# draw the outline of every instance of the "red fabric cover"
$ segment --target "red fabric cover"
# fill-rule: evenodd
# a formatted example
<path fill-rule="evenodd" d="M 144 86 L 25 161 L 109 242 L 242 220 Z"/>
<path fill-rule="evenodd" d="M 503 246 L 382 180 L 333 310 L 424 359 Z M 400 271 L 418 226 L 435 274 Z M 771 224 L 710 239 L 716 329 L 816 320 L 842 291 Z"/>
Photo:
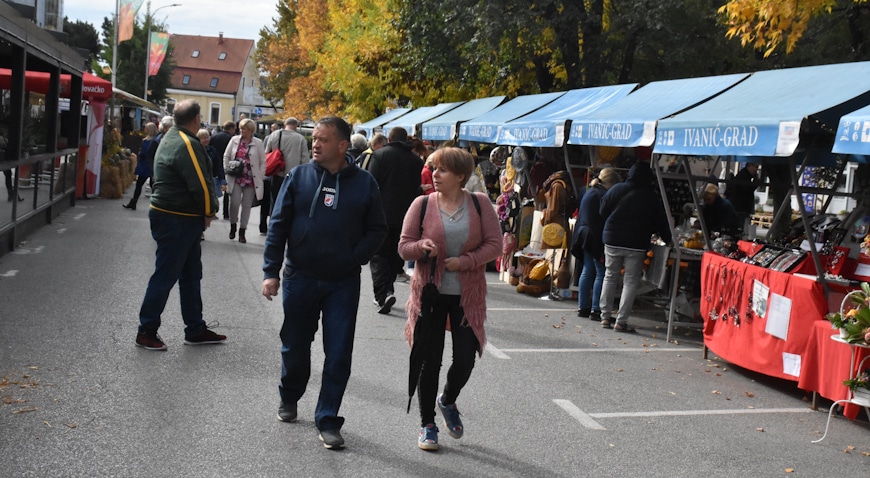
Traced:
<path fill-rule="evenodd" d="M 832 329 L 830 323 L 826 321 L 819 321 L 814 323 L 811 335 L 807 344 L 807 348 L 802 360 L 801 376 L 797 384 L 801 389 L 818 392 L 822 397 L 832 400 L 843 400 L 848 398 L 849 389 L 842 382 L 850 377 L 850 362 L 851 358 L 850 345 L 831 339 L 831 335 L 838 335 L 837 331 Z M 859 405 L 847 404 L 844 409 L 844 416 L 854 421 L 860 409 Z M 856 364 L 866 357 L 870 356 L 870 348 L 856 348 L 857 355 Z M 865 362 L 865 368 L 870 361 Z"/>
<path fill-rule="evenodd" d="M 823 321 L 828 308 L 822 285 L 806 278 L 769 270 L 711 253 L 705 253 L 702 258 L 701 271 L 702 286 L 701 313 L 704 318 L 704 340 L 706 345 L 720 357 L 739 366 L 771 376 L 795 381 L 799 378 L 783 372 L 783 352 L 804 356 L 813 330 L 813 323 Z M 756 278 L 770 288 L 770 292 L 792 299 L 791 312 L 787 340 L 782 340 L 765 332 L 766 318 L 754 316 L 749 322 L 745 318 L 747 299 Z M 710 320 L 709 313 L 719 299 L 721 284 L 717 278 L 722 267 L 737 272 L 743 283 L 743 292 L 738 294 L 736 306 L 741 315 L 741 324 L 738 328 L 729 320 L 726 324 L 722 319 Z M 709 291 L 713 300 L 709 303 L 706 298 Z M 729 282 L 726 288 L 735 286 Z"/>
<path fill-rule="evenodd" d="M 761 250 L 765 245 L 757 243 L 751 241 L 739 240 L 738 243 L 738 250 L 750 257 L 754 256 L 757 252 Z"/>

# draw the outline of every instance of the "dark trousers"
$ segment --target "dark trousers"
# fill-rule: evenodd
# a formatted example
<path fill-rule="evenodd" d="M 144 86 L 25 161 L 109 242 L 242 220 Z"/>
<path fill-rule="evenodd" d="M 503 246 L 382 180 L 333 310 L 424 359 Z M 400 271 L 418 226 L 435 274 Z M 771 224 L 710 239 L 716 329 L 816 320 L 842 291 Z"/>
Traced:
<path fill-rule="evenodd" d="M 157 242 L 155 269 L 149 281 L 139 315 L 140 321 L 139 332 L 156 332 L 161 324 L 161 316 L 171 291 L 177 281 L 178 284 L 182 318 L 185 325 L 185 337 L 197 337 L 205 330 L 206 325 L 202 317 L 201 283 L 202 275 L 201 248 L 201 239 L 204 228 L 204 218 L 175 215 L 150 209 L 149 214 L 152 238 Z"/>
<path fill-rule="evenodd" d="M 403 270 L 404 262 L 398 254 L 398 245 L 401 233 L 401 226 L 394 226 L 390 225 L 388 230 L 388 234 L 386 238 L 379 249 L 372 258 L 370 262 L 370 267 L 373 285 L 375 300 L 381 305 L 387 296 L 394 294 L 394 283 L 399 272 Z"/>
<path fill-rule="evenodd" d="M 259 231 L 264 234 L 267 232 L 269 217 L 271 216 L 273 201 L 272 202 L 271 185 L 271 178 L 265 178 L 263 182 L 263 195 L 260 204 L 260 214 Z"/>
<path fill-rule="evenodd" d="M 133 196 L 130 202 L 131 205 L 135 205 L 140 197 L 143 186 L 146 181 L 149 181 L 149 186 L 153 188 L 153 182 L 152 177 L 146 177 L 141 175 L 137 177 L 136 185 L 135 187 Z"/>
<path fill-rule="evenodd" d="M 223 198 L 223 219 L 227 220 L 228 218 L 229 220 L 229 205 L 230 195 L 226 193 L 224 193 Z"/>
<path fill-rule="evenodd" d="M 339 430 L 345 421 L 338 413 L 351 371 L 352 354 L 359 300 L 360 286 L 360 274 L 353 274 L 346 278 L 337 280 L 319 280 L 286 270 L 282 286 L 284 321 L 280 331 L 282 366 L 279 394 L 283 403 L 296 403 L 305 394 L 311 371 L 311 345 L 314 340 L 319 321 L 322 321 L 322 340 L 325 357 L 322 372 L 320 392 L 315 411 L 315 425 L 320 430 Z"/>
<path fill-rule="evenodd" d="M 469 379 L 475 363 L 475 355 L 479 346 L 478 341 L 471 327 L 463 324 L 464 313 L 460 303 L 460 295 L 439 295 L 431 317 L 434 330 L 445 331 L 432 338 L 432 341 L 424 344 L 414 344 L 424 346 L 424 359 L 418 387 L 418 396 L 421 419 L 421 426 L 434 422 L 439 378 L 446 334 L 446 322 L 449 318 L 453 345 L 452 363 L 448 371 L 443 393 L 445 404 L 454 403 Z"/>
<path fill-rule="evenodd" d="M 271 184 L 270 190 L 271 194 L 272 208 L 277 202 L 277 197 L 283 184 L 285 176 L 273 176 L 270 178 Z"/>

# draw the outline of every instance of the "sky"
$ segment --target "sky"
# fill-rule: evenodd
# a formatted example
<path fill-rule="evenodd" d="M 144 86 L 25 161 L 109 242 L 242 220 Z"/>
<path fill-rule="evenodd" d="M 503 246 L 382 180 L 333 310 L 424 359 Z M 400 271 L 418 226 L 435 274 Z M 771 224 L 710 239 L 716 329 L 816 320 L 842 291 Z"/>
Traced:
<path fill-rule="evenodd" d="M 277 16 L 276 4 L 281 0 L 154 0 L 150 3 L 152 12 L 163 6 L 178 3 L 182 6 L 163 8 L 155 14 L 155 21 L 164 21 L 170 34 L 218 36 L 221 31 L 228 38 L 258 40 L 260 29 L 266 26 L 272 27 L 273 23 L 272 18 Z M 73 22 L 77 20 L 89 23 L 100 33 L 103 19 L 114 15 L 116 6 L 115 0 L 64 0 L 63 5 L 64 10 L 63 14 Z M 146 0 L 140 9 L 137 17 L 139 22 L 143 21 L 147 5 Z"/>

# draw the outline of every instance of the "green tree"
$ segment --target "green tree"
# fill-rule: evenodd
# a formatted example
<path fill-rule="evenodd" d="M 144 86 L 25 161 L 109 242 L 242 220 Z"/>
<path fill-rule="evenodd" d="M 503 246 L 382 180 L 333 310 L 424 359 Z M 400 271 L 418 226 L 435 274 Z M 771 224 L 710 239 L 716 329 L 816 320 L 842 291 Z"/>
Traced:
<path fill-rule="evenodd" d="M 94 25 L 78 20 L 71 22 L 68 17 L 64 17 L 63 31 L 69 36 L 68 44 L 72 47 L 82 49 L 88 51 L 88 65 L 92 65 L 97 58 L 100 52 L 100 47 L 99 36 Z"/>
<path fill-rule="evenodd" d="M 137 19 L 134 23 L 133 37 L 129 40 L 122 42 L 118 45 L 116 80 L 115 87 L 137 96 L 142 97 L 144 92 L 148 43 L 146 37 L 148 28 Z M 170 39 L 167 55 L 163 62 L 157 75 L 149 77 L 148 85 L 149 91 L 148 100 L 157 103 L 164 103 L 166 96 L 166 89 L 171 86 L 171 76 L 176 64 L 171 57 L 174 48 Z M 114 28 L 113 22 L 108 18 L 104 18 L 102 29 L 103 44 L 99 58 L 100 63 L 111 67 L 112 63 Z M 151 32 L 166 31 L 164 23 L 152 23 Z M 97 75 L 111 81 L 111 72 L 99 70 Z"/>

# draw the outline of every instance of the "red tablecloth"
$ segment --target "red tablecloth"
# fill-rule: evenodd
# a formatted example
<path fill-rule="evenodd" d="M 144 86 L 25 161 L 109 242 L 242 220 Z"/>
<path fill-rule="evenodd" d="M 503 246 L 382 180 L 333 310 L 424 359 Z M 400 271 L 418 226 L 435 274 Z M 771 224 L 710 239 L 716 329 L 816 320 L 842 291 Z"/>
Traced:
<path fill-rule="evenodd" d="M 837 334 L 837 330 L 832 330 L 829 322 L 825 321 L 815 323 L 802 360 L 801 375 L 798 381 L 798 386 L 805 390 L 818 392 L 821 396 L 834 401 L 848 399 L 849 389 L 842 382 L 850 377 L 850 365 L 851 353 L 849 345 L 831 339 L 831 336 Z M 861 408 L 848 403 L 844 410 L 844 416 L 854 420 Z M 857 348 L 857 362 L 870 355 L 870 349 L 864 348 Z"/>
<path fill-rule="evenodd" d="M 795 381 L 800 377 L 784 372 L 783 353 L 804 356 L 810 339 L 814 332 L 814 322 L 823 321 L 828 309 L 826 298 L 821 284 L 807 278 L 774 271 L 730 259 L 710 252 L 704 254 L 701 266 L 702 285 L 701 312 L 705 320 L 704 333 L 705 344 L 720 357 L 739 366 L 767 375 Z M 765 332 L 766 318 L 753 315 L 751 319 L 745 320 L 749 296 L 756 279 L 769 287 L 771 294 L 778 294 L 792 300 L 787 341 Z M 711 320 L 710 311 L 720 305 L 720 297 L 724 298 L 724 308 L 735 306 L 741 317 L 739 328 L 732 320 Z M 720 279 L 724 272 L 732 278 L 723 286 Z"/>

